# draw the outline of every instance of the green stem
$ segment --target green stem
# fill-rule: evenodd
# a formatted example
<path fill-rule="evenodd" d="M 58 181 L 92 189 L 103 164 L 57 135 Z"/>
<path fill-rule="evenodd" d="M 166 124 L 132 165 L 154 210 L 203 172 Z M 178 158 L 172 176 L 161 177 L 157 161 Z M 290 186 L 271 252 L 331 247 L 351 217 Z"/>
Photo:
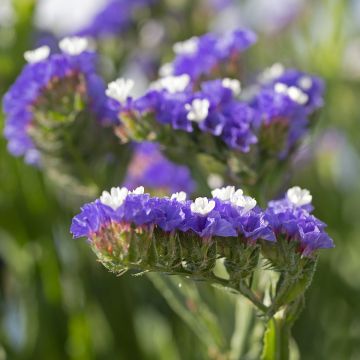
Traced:
<path fill-rule="evenodd" d="M 264 346 L 261 360 L 288 360 L 290 357 L 290 350 L 289 345 L 291 334 L 291 328 L 287 321 L 285 314 L 285 311 L 281 311 L 273 316 L 275 317 L 270 318 L 267 324 L 267 328 L 264 335 Z"/>

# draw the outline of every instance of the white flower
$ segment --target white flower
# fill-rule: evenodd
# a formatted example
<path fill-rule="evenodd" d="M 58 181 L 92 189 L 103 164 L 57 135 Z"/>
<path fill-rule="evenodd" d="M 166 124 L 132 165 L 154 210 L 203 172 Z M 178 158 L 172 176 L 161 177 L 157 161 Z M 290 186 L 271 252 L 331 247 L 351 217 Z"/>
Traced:
<path fill-rule="evenodd" d="M 215 201 L 211 200 L 210 201 L 205 197 L 201 197 L 203 198 L 196 198 L 194 202 L 190 206 L 191 212 L 196 213 L 202 215 L 206 215 L 212 211 L 214 209 L 215 205 Z"/>
<path fill-rule="evenodd" d="M 235 96 L 238 96 L 240 94 L 241 90 L 241 85 L 240 81 L 236 79 L 224 78 L 222 81 L 222 86 L 231 90 Z"/>
<path fill-rule="evenodd" d="M 129 79 L 128 79 L 121 78 L 109 83 L 107 88 L 106 91 L 106 95 L 111 98 L 115 99 L 121 103 L 125 102 L 134 86 L 135 82 L 131 79 Z"/>
<path fill-rule="evenodd" d="M 189 39 L 182 42 L 178 42 L 173 45 L 173 51 L 178 55 L 189 55 L 193 54 L 197 51 L 198 47 L 198 37 L 193 37 Z"/>
<path fill-rule="evenodd" d="M 24 55 L 25 60 L 29 63 L 34 63 L 42 61 L 48 58 L 50 54 L 50 48 L 47 46 L 42 46 L 36 49 L 32 50 L 30 50 L 25 52 Z"/>
<path fill-rule="evenodd" d="M 167 77 L 172 75 L 173 73 L 173 64 L 171 63 L 164 63 L 159 69 L 159 75 L 162 77 Z"/>
<path fill-rule="evenodd" d="M 188 120 L 196 122 L 201 122 L 207 118 L 209 111 L 210 103 L 208 99 L 194 99 L 191 104 L 185 104 L 185 108 L 188 112 L 187 117 Z"/>
<path fill-rule="evenodd" d="M 144 194 L 144 190 L 145 191 L 143 186 L 140 186 L 138 187 L 132 191 L 129 192 L 129 194 L 139 195 Z"/>
<path fill-rule="evenodd" d="M 251 210 L 256 206 L 256 200 L 253 198 L 249 196 L 245 196 L 242 195 L 234 197 L 230 200 L 233 205 L 242 207 L 245 214 L 249 212 Z"/>
<path fill-rule="evenodd" d="M 293 86 L 292 86 L 288 88 L 288 95 L 292 101 L 296 102 L 301 105 L 305 105 L 308 101 L 308 95 L 298 88 Z"/>
<path fill-rule="evenodd" d="M 127 188 L 123 187 L 121 188 L 117 187 L 113 187 L 112 189 L 111 187 L 110 193 L 106 191 L 103 191 L 101 197 L 100 195 L 100 199 L 101 203 L 110 207 L 114 210 L 116 210 L 122 205 L 126 198 L 129 192 Z"/>
<path fill-rule="evenodd" d="M 207 182 L 208 186 L 212 189 L 218 188 L 223 186 L 224 182 L 223 178 L 218 174 L 212 173 L 208 175 Z"/>
<path fill-rule="evenodd" d="M 156 90 L 160 90 L 164 89 L 168 91 L 169 93 L 173 94 L 175 93 L 184 91 L 189 84 L 190 83 L 190 79 L 189 75 L 185 74 L 178 76 L 167 76 L 163 78 L 162 78 L 151 84 L 151 88 Z"/>
<path fill-rule="evenodd" d="M 275 63 L 270 67 L 265 70 L 260 76 L 260 81 L 264 83 L 270 82 L 279 77 L 283 74 L 285 70 L 283 65 L 280 63 Z"/>
<path fill-rule="evenodd" d="M 74 36 L 75 37 L 67 37 L 63 39 L 59 42 L 59 46 L 63 53 L 74 56 L 80 54 L 86 50 L 87 50 L 89 46 L 89 42 L 87 38 Z"/>
<path fill-rule="evenodd" d="M 185 192 L 181 191 L 179 192 L 173 193 L 171 196 L 171 200 L 175 200 L 179 202 L 185 202 L 187 198 L 187 194 Z"/>
<path fill-rule="evenodd" d="M 309 76 L 302 76 L 298 81 L 298 83 L 299 87 L 305 90 L 309 90 L 312 86 L 313 83 L 311 77 Z"/>
<path fill-rule="evenodd" d="M 229 201 L 234 194 L 235 192 L 235 187 L 233 186 L 229 186 L 225 187 L 219 188 L 213 190 L 211 193 L 213 197 L 213 198 L 217 198 L 220 200 L 225 201 Z"/>
<path fill-rule="evenodd" d="M 301 206 L 306 205 L 311 203 L 312 199 L 312 197 L 308 189 L 301 189 L 300 187 L 296 186 L 291 188 L 287 191 L 287 197 L 290 202 L 297 206 Z"/>
<path fill-rule="evenodd" d="M 288 96 L 292 101 L 296 102 L 301 105 L 303 105 L 307 103 L 308 99 L 308 95 L 305 93 L 300 89 L 294 86 L 289 87 L 285 84 L 281 83 L 275 83 L 274 88 L 275 92 Z"/>
<path fill-rule="evenodd" d="M 282 94 L 288 95 L 287 94 L 288 90 L 288 86 L 286 84 L 282 83 L 275 83 L 274 88 L 275 92 Z"/>

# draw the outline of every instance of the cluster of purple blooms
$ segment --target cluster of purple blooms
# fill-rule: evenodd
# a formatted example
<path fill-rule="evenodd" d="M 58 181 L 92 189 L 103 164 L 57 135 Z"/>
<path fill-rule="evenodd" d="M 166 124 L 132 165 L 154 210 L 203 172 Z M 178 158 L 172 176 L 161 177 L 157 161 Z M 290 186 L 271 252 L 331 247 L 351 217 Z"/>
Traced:
<path fill-rule="evenodd" d="M 213 199 L 203 198 L 198 198 L 193 201 L 186 199 L 186 192 L 174 193 L 171 197 L 157 198 L 144 193 L 144 188 L 140 187 L 131 192 L 125 188 L 112 188 L 110 192 L 104 191 L 100 199 L 85 205 L 80 213 L 74 217 L 71 228 L 71 232 L 74 237 L 86 237 L 91 241 L 93 236 L 101 235 L 102 230 L 113 223 L 132 225 L 149 229 L 156 227 L 167 233 L 176 232 L 194 233 L 205 241 L 213 237 L 222 237 L 239 238 L 249 243 L 253 243 L 260 239 L 275 242 L 277 234 L 286 234 L 289 241 L 298 241 L 303 254 L 308 255 L 316 249 L 333 247 L 333 243 L 324 230 L 324 225 L 307 211 L 311 208 L 311 197 L 308 192 L 297 187 L 288 190 L 286 199 L 278 201 L 270 202 L 268 209 L 264 212 L 256 205 L 256 200 L 243 194 L 242 190 L 236 190 L 230 186 L 212 191 Z"/>
<path fill-rule="evenodd" d="M 79 36 L 94 37 L 94 38 L 103 37 L 120 34 L 128 29 L 133 24 L 134 13 L 137 9 L 151 5 L 157 2 L 157 0 L 110 0 L 106 5 L 92 20 L 88 25 L 75 34 Z"/>
<path fill-rule="evenodd" d="M 192 80 L 198 79 L 202 76 L 211 74 L 218 67 L 222 64 L 237 60 L 241 53 L 246 50 L 256 42 L 257 36 L 253 31 L 246 30 L 241 30 L 229 31 L 222 35 L 218 35 L 213 33 L 208 33 L 199 37 L 193 37 L 185 41 L 174 44 L 173 49 L 176 55 L 172 63 L 167 64 L 166 67 L 171 70 L 172 75 L 181 75 L 185 74 L 189 75 Z"/>
<path fill-rule="evenodd" d="M 135 151 L 131 162 L 128 168 L 126 177 L 123 186 L 130 189 L 134 189 L 142 185 L 148 190 L 168 194 L 183 191 L 190 194 L 194 192 L 195 188 L 195 183 L 192 178 L 189 169 L 185 166 L 176 165 L 163 156 L 157 144 L 148 142 L 135 144 Z"/>
<path fill-rule="evenodd" d="M 209 71 L 221 63 L 228 62 L 255 41 L 255 34 L 246 30 L 239 30 L 225 34 L 222 38 L 210 33 L 198 38 L 193 38 L 183 43 L 174 44 L 174 49 L 178 54 L 173 63 L 167 65 L 161 70 L 164 76 L 152 83 L 146 93 L 137 99 L 130 96 L 131 88 L 123 85 L 130 81 L 122 79 L 118 84 L 117 91 L 109 95 L 115 108 L 117 107 L 121 116 L 132 116 L 140 119 L 151 113 L 159 124 L 170 125 L 173 129 L 189 132 L 199 130 L 221 138 L 229 148 L 242 152 L 249 152 L 251 146 L 259 141 L 259 131 L 275 123 L 284 124 L 287 138 L 284 148 L 279 155 L 285 156 L 304 134 L 309 126 L 309 116 L 323 104 L 324 83 L 318 78 L 293 69 L 284 69 L 282 65 L 276 64 L 262 73 L 256 83 L 242 90 L 239 80 L 231 78 L 198 81 L 199 70 Z M 211 47 L 208 43 L 214 43 Z"/>
<path fill-rule="evenodd" d="M 12 86 L 4 96 L 3 106 L 6 118 L 4 134 L 8 141 L 8 149 L 14 156 L 24 156 L 27 163 L 38 164 L 40 160 L 40 155 L 29 134 L 29 129 L 33 126 L 34 114 L 34 108 L 40 99 L 52 90 L 53 81 L 60 82 L 75 76 L 81 77 L 85 84 L 85 90 L 81 87 L 78 91 L 84 91 L 88 103 L 86 104 L 101 124 L 106 125 L 118 123 L 115 113 L 109 108 L 105 91 L 105 85 L 102 79 L 96 72 L 97 57 L 94 52 L 88 50 L 88 41 L 84 38 L 75 37 L 62 39 L 59 44 L 63 53 L 51 54 L 49 47 L 45 46 L 26 52 L 24 56 L 28 63 Z"/>
<path fill-rule="evenodd" d="M 311 214 L 313 207 L 311 203 L 312 198 L 308 190 L 297 187 L 289 189 L 285 198 L 283 199 L 269 202 L 266 212 L 266 217 L 270 224 L 276 236 L 283 236 L 289 240 L 297 240 L 300 244 L 300 250 L 305 256 L 311 254 L 314 250 L 322 248 L 330 248 L 334 247 L 333 241 L 324 230 L 327 225 Z"/>

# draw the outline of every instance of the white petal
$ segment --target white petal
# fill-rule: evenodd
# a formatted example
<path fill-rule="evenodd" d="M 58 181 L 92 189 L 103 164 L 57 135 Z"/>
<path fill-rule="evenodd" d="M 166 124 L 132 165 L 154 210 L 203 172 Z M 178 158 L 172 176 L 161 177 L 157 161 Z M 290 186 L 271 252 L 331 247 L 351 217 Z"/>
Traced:
<path fill-rule="evenodd" d="M 179 202 L 185 202 L 187 198 L 187 194 L 185 192 L 181 191 L 179 192 L 177 192 L 171 195 L 171 200 L 175 200 Z"/>
<path fill-rule="evenodd" d="M 232 91 L 235 96 L 237 96 L 240 94 L 241 90 L 241 85 L 240 81 L 236 79 L 224 78 L 222 81 L 222 83 L 223 87 L 228 88 Z"/>
<path fill-rule="evenodd" d="M 74 56 L 80 54 L 86 50 L 87 50 L 89 46 L 89 42 L 87 38 L 74 36 L 75 37 L 67 37 L 63 39 L 59 42 L 59 46 L 63 53 Z"/>
<path fill-rule="evenodd" d="M 30 50 L 25 52 L 24 55 L 25 60 L 29 63 L 34 63 L 42 61 L 48 58 L 50 54 L 50 48 L 47 46 L 42 46 L 36 49 L 32 50 Z"/>
<path fill-rule="evenodd" d="M 309 191 L 310 190 L 304 189 L 299 188 L 301 187 L 296 186 L 291 188 L 287 191 L 287 197 L 290 202 L 291 202 L 296 206 L 301 206 L 309 204 L 312 202 L 312 196 Z"/>
<path fill-rule="evenodd" d="M 215 205 L 215 201 L 211 200 L 210 201 L 205 197 L 201 198 L 199 198 L 195 199 L 194 204 L 193 202 L 190 206 L 191 211 L 194 213 L 196 213 L 202 215 L 206 215 L 212 211 L 214 209 Z"/>
<path fill-rule="evenodd" d="M 229 201 L 234 194 L 235 192 L 235 187 L 233 186 L 226 186 L 228 187 L 217 188 L 219 189 L 214 189 L 211 193 L 213 197 L 213 198 L 217 198 L 220 200 L 225 201 Z"/>

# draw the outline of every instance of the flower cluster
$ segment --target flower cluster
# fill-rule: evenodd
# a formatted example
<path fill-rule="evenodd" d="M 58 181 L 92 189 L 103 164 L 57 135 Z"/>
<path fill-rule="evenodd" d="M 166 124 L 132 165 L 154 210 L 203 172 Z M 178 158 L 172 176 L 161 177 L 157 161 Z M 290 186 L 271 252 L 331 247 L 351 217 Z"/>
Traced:
<path fill-rule="evenodd" d="M 306 256 L 310 254 L 317 249 L 334 247 L 333 241 L 325 231 L 325 224 L 311 214 L 313 207 L 311 204 L 312 198 L 308 190 L 303 190 L 298 187 L 294 187 L 288 190 L 284 199 L 269 202 L 268 208 L 266 211 L 266 218 L 269 222 L 277 237 L 282 236 L 288 241 L 295 241 L 299 243 L 300 248 L 300 252 Z"/>
<path fill-rule="evenodd" d="M 89 45 L 86 39 L 77 37 L 61 39 L 59 45 L 63 53 L 50 55 L 50 49 L 46 46 L 25 53 L 24 56 L 28 63 L 24 68 L 22 72 L 4 97 L 3 107 L 6 116 L 5 135 L 8 140 L 9 151 L 16 156 L 25 156 L 25 160 L 30 163 L 39 163 L 40 157 L 33 134 L 34 128 L 39 127 L 49 129 L 60 126 L 74 118 L 77 113 L 85 109 L 93 113 L 102 125 L 119 123 L 112 110 L 108 108 L 103 81 L 96 72 L 96 54 L 88 49 Z"/>
<path fill-rule="evenodd" d="M 305 256 L 309 256 L 317 249 L 334 247 L 333 242 L 324 230 L 325 224 L 309 213 L 313 210 L 311 203 L 312 197 L 308 191 L 295 187 L 288 189 L 285 199 L 270 202 L 265 212 L 258 207 L 255 199 L 245 195 L 241 189 L 236 190 L 232 185 L 212 191 L 213 199 L 198 198 L 193 201 L 186 199 L 187 195 L 183 192 L 175 193 L 169 198 L 152 197 L 144 192 L 144 187 L 139 187 L 132 192 L 125 188 L 112 188 L 110 193 L 105 191 L 99 199 L 83 207 L 81 213 L 74 217 L 71 230 L 74 237 L 87 237 L 91 240 L 105 233 L 109 236 L 109 229 L 114 229 L 114 224 L 119 224 L 130 232 L 133 226 L 152 231 L 157 228 L 166 233 L 182 232 L 190 236 L 195 235 L 206 241 L 214 237 L 237 238 L 250 244 L 259 239 L 274 242 L 284 235 L 287 242 L 295 242 L 299 244 L 297 251 Z"/>
<path fill-rule="evenodd" d="M 230 148 L 244 152 L 248 152 L 251 144 L 255 144 L 257 140 L 253 126 L 256 121 L 256 112 L 247 104 L 236 99 L 236 93 L 239 88 L 239 83 L 235 80 L 228 79 L 207 81 L 202 83 L 199 91 L 194 91 L 189 84 L 189 78 L 186 74 L 178 77 L 171 77 L 163 78 L 150 89 L 144 96 L 127 103 L 121 110 L 121 115 L 126 117 L 128 113 L 141 117 L 151 113 L 155 116 L 156 121 L 164 125 L 170 125 L 173 129 L 193 132 L 197 129 L 221 138 Z"/>
<path fill-rule="evenodd" d="M 236 78 L 226 77 L 209 80 L 207 69 L 213 72 L 215 64 L 230 64 L 234 59 L 234 55 L 247 48 L 255 39 L 253 32 L 238 30 L 220 37 L 210 33 L 198 38 L 192 38 L 182 43 L 174 44 L 174 50 L 178 55 L 172 64 L 163 68 L 161 73 L 165 75 L 152 84 L 144 95 L 138 98 L 132 98 L 128 80 L 118 79 L 116 93 L 114 89 L 114 83 L 109 84 L 109 95 L 124 121 L 126 130 L 134 128 L 134 121 L 138 127 L 148 128 L 148 132 L 153 135 L 154 127 L 148 124 L 152 118 L 165 129 L 167 124 L 173 129 L 196 134 L 187 140 L 198 144 L 205 143 L 199 140 L 202 132 L 220 138 L 230 150 L 247 153 L 257 144 L 258 152 L 274 154 L 283 158 L 292 150 L 304 135 L 310 123 L 309 118 L 323 103 L 323 82 L 318 78 L 293 69 L 284 69 L 282 65 L 276 64 L 262 73 L 254 84 L 242 86 L 238 78 L 240 74 L 236 73 Z M 198 77 L 200 69 L 204 71 L 203 77 Z M 169 138 L 169 133 L 163 138 Z"/>
<path fill-rule="evenodd" d="M 126 225 L 129 230 L 131 226 L 142 227 L 148 229 L 158 228 L 167 233 L 176 232 L 195 234 L 204 240 L 214 237 L 238 237 L 246 241 L 253 242 L 260 238 L 271 241 L 275 240 L 268 223 L 264 218 L 264 214 L 253 199 L 243 195 L 241 190 L 236 190 L 232 187 L 220 189 L 214 192 L 214 199 L 198 198 L 194 201 L 186 200 L 186 193 L 182 192 L 176 193 L 169 198 L 150 197 L 148 194 L 144 194 L 144 187 L 139 187 L 132 192 L 124 188 L 112 188 L 110 193 L 104 191 L 100 199 L 84 206 L 81 213 L 73 219 L 71 230 L 74 237 L 87 237 L 91 240 L 93 236 L 97 236 L 111 227 L 113 223 Z"/>
<path fill-rule="evenodd" d="M 128 29 L 131 25 L 133 21 L 135 11 L 139 8 L 147 6 L 157 1 L 158 0 L 134 0 L 130 1 L 124 0 L 110 0 L 108 4 L 96 15 L 88 25 L 76 33 L 78 36 L 101 37 L 120 34 Z"/>
<path fill-rule="evenodd" d="M 192 193 L 195 188 L 195 184 L 191 177 L 190 171 L 187 167 L 174 164 L 163 156 L 159 148 L 159 146 L 153 143 L 146 142 L 135 145 L 135 151 L 131 162 L 128 168 L 126 177 L 123 185 L 131 190 L 142 185 L 149 191 L 157 193 L 169 194 L 181 191 L 188 193 Z"/>
<path fill-rule="evenodd" d="M 188 74 L 193 81 L 204 75 L 209 75 L 225 62 L 236 62 L 241 53 L 246 50 L 256 42 L 256 34 L 249 30 L 244 29 L 227 32 L 221 36 L 213 33 L 209 33 L 199 37 L 193 37 L 185 41 L 174 44 L 173 49 L 176 55 L 172 63 L 166 64 L 161 71 L 167 75 L 177 75 Z"/>
<path fill-rule="evenodd" d="M 261 135 L 264 141 L 272 142 L 269 146 L 277 147 L 272 143 L 280 142 L 281 146 L 279 153 L 283 158 L 306 133 L 310 123 L 308 118 L 323 105 L 323 101 L 324 85 L 322 80 L 316 77 L 294 69 L 286 69 L 280 64 L 275 64 L 260 75 L 259 80 L 261 85 L 258 92 L 251 101 L 251 105 L 256 111 L 262 119 L 261 126 Z M 272 139 L 271 135 L 271 128 L 277 128 Z M 281 143 L 280 139 L 283 139 L 284 144 Z M 284 138 L 283 134 L 287 134 Z"/>

